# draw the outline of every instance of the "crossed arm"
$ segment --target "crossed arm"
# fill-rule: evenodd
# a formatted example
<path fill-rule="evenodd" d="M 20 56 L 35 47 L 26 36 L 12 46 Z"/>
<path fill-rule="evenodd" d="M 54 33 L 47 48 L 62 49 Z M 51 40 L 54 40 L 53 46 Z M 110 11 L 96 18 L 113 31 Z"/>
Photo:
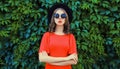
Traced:
<path fill-rule="evenodd" d="M 39 61 L 42 62 L 46 62 L 53 65 L 63 66 L 66 65 L 77 64 L 78 59 L 77 54 L 72 54 L 66 57 L 54 57 L 50 56 L 44 51 L 42 52 L 40 52 L 39 55 Z"/>

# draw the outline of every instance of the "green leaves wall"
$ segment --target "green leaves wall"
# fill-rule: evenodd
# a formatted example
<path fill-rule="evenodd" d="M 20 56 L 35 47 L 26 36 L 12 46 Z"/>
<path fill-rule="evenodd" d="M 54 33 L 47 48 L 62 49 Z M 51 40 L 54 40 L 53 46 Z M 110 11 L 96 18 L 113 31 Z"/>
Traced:
<path fill-rule="evenodd" d="M 107 0 L 109 1 L 103 0 L 79 0 L 81 1 L 75 0 L 1 0 L 0 3 L 0 68 L 3 69 L 44 69 L 44 64 L 39 62 L 38 57 L 38 52 L 39 46 L 43 33 L 47 31 L 48 30 L 47 15 L 47 9 L 57 2 L 67 3 L 70 8 L 74 11 L 73 14 L 74 17 L 71 26 L 71 32 L 75 35 L 76 39 L 79 60 L 77 65 L 73 65 L 73 69 L 119 69 L 120 67 L 120 4 L 120 0 Z"/>

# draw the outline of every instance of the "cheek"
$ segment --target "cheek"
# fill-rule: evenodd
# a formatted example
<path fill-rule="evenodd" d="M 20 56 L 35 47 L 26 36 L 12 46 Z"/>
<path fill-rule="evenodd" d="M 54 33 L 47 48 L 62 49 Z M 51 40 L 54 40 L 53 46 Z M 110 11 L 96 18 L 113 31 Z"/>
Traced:
<path fill-rule="evenodd" d="M 56 19 L 54 19 L 54 20 L 56 24 L 58 20 Z"/>
<path fill-rule="evenodd" d="M 64 22 L 65 22 L 65 19 L 61 20 Z"/>

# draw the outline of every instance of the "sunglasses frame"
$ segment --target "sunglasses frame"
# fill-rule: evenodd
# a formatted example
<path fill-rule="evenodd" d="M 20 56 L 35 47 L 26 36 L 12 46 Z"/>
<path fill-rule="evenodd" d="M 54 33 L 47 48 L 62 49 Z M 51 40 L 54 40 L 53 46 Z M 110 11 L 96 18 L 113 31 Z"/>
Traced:
<path fill-rule="evenodd" d="M 67 16 L 65 13 L 61 14 L 55 13 L 54 16 L 54 18 L 61 18 L 59 17 L 63 18 L 66 18 Z"/>

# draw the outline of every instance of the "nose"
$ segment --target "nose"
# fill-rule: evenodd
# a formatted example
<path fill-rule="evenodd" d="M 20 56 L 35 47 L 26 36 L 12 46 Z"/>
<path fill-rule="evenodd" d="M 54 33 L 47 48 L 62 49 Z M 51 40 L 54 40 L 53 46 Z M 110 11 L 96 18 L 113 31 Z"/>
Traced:
<path fill-rule="evenodd" d="M 61 21 L 63 19 L 60 17 L 57 19 Z"/>

